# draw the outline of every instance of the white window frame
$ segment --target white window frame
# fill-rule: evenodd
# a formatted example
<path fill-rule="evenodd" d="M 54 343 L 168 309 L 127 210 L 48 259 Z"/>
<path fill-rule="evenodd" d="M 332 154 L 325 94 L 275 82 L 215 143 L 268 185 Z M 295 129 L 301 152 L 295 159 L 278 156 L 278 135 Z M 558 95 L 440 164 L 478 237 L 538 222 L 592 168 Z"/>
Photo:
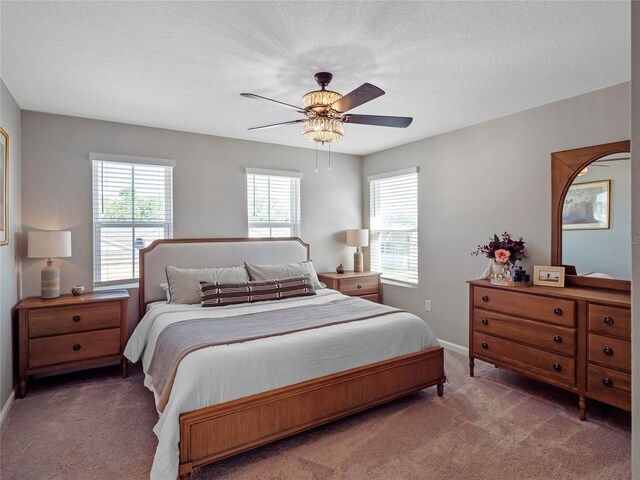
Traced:
<path fill-rule="evenodd" d="M 300 207 L 301 185 L 302 173 L 294 171 L 286 171 L 256 168 L 245 168 L 246 176 L 247 193 L 246 197 L 247 201 L 247 214 L 248 218 L 247 225 L 247 236 L 255 238 L 260 238 L 256 235 L 251 235 L 251 228 L 269 228 L 271 233 L 271 229 L 280 228 L 290 228 L 291 236 L 296 237 L 301 237 L 301 224 Z M 251 211 L 252 205 L 249 204 L 249 183 L 251 175 L 258 176 L 287 178 L 293 181 L 294 187 L 290 193 L 290 208 L 293 214 L 290 222 L 281 222 L 271 221 L 263 222 L 251 221 Z M 253 196 L 255 202 L 255 192 Z M 271 212 L 269 206 L 269 214 Z"/>
<path fill-rule="evenodd" d="M 138 278 L 133 276 L 129 278 L 107 281 L 101 281 L 101 228 L 131 228 L 135 234 L 135 229 L 138 224 L 147 227 L 163 228 L 165 239 L 172 238 L 173 232 L 173 169 L 176 161 L 165 159 L 97 153 L 92 153 L 88 155 L 92 165 L 92 206 L 93 228 L 93 284 L 95 289 L 126 286 L 134 286 L 138 284 Z M 165 213 L 169 220 L 165 222 L 137 222 L 133 219 L 129 222 L 125 221 L 111 222 L 97 220 L 96 210 L 98 206 L 97 193 L 99 191 L 98 178 L 94 171 L 97 166 L 105 163 L 119 163 L 131 165 L 149 165 L 161 167 L 168 167 L 167 172 L 169 176 L 168 188 L 165 188 Z M 135 270 L 135 248 L 132 253 L 132 270 Z"/>
<path fill-rule="evenodd" d="M 418 246 L 419 242 L 418 233 L 419 206 L 418 195 L 419 179 L 418 175 L 419 171 L 418 166 L 405 169 L 367 176 L 369 184 L 370 248 L 370 262 L 372 270 L 380 271 L 383 281 L 390 283 L 396 283 L 401 285 L 414 287 L 418 285 L 419 277 L 418 261 L 419 255 Z M 378 200 L 374 198 L 376 189 L 375 182 L 386 179 L 408 176 L 410 175 L 415 176 L 415 209 L 416 213 L 415 224 L 415 228 L 376 228 L 374 219 L 376 215 L 376 203 Z M 415 250 L 415 279 L 409 279 L 398 276 L 392 272 L 386 271 L 382 265 L 382 252 L 377 253 L 377 258 L 380 262 L 380 265 L 376 265 L 374 261 L 373 249 L 380 248 L 377 238 L 382 234 L 386 232 L 397 232 L 400 231 L 415 234 L 415 244 L 412 242 L 407 242 L 408 247 Z"/>

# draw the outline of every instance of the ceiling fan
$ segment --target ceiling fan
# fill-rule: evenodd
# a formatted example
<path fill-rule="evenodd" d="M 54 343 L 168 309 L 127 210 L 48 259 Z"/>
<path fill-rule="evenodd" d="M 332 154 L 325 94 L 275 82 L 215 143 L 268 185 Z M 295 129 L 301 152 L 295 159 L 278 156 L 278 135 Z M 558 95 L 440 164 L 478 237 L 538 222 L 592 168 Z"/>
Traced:
<path fill-rule="evenodd" d="M 630 157 L 626 157 L 606 158 L 607 157 L 597 160 L 585 167 L 578 173 L 577 177 L 583 176 L 588 173 L 588 168 L 592 167 L 598 167 L 609 168 L 611 165 L 604 165 L 601 163 L 605 163 L 619 161 L 630 160 Z"/>
<path fill-rule="evenodd" d="M 359 106 L 385 94 L 383 90 L 369 83 L 365 83 L 351 92 L 344 96 L 334 91 L 326 90 L 334 75 L 328 72 L 320 72 L 315 75 L 315 79 L 321 90 L 310 91 L 303 96 L 303 107 L 299 107 L 258 95 L 249 93 L 240 93 L 245 97 L 268 101 L 280 106 L 294 110 L 299 113 L 304 114 L 307 118 L 250 128 L 248 130 L 260 130 L 298 123 L 303 123 L 302 135 L 308 140 L 323 143 L 340 141 L 344 134 L 343 124 L 347 123 L 402 128 L 408 127 L 412 123 L 413 117 L 406 117 L 352 114 L 347 112 Z"/>

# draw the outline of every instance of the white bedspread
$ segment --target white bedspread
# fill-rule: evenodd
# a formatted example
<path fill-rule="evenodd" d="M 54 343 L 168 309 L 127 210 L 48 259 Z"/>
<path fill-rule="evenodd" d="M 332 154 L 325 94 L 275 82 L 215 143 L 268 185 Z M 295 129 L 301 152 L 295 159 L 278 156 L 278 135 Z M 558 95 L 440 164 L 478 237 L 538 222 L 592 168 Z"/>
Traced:
<path fill-rule="evenodd" d="M 350 369 L 371 363 L 418 351 L 438 345 L 436 338 L 424 321 L 405 311 L 386 316 L 239 343 L 204 348 L 188 354 L 180 363 L 169 400 L 154 429 L 159 441 L 151 473 L 151 480 L 175 480 L 178 472 L 179 456 L 179 415 L 186 412 Z M 177 305 L 158 302 L 151 304 L 126 346 L 124 355 L 134 363 L 141 358 L 145 377 L 145 385 L 152 390 L 150 377 L 146 374 L 158 336 L 166 326 L 179 321 L 197 318 L 215 318 L 329 302 L 343 295 L 336 291 L 324 289 L 315 296 L 211 308 L 203 308 L 199 305 Z"/>

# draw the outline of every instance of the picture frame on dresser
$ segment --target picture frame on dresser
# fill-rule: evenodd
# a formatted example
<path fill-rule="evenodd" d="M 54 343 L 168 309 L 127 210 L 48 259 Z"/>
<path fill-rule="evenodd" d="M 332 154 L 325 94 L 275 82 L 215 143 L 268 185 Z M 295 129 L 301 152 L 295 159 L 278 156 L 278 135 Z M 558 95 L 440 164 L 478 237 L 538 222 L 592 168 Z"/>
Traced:
<path fill-rule="evenodd" d="M 8 220 L 9 212 L 9 134 L 0 126 L 0 214 L 0 246 L 8 245 L 9 241 L 9 222 Z"/>
<path fill-rule="evenodd" d="M 557 266 L 534 266 L 533 284 L 535 285 L 562 288 L 565 286 L 565 267 Z"/>

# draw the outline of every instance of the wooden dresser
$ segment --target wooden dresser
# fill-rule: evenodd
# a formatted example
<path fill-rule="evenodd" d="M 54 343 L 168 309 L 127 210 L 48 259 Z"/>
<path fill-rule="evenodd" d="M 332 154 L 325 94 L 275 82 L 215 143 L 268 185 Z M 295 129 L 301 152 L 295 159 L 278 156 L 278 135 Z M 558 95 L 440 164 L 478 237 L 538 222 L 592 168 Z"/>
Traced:
<path fill-rule="evenodd" d="M 128 292 L 124 290 L 90 293 L 81 296 L 63 295 L 54 299 L 42 299 L 38 297 L 29 297 L 20 302 L 17 307 L 19 311 L 19 374 L 20 380 L 18 396 L 24 398 L 26 391 L 26 381 L 28 375 L 99 365 L 113 361 L 121 361 L 123 377 L 127 375 L 127 363 L 122 354 L 127 338 L 126 328 Z"/>
<path fill-rule="evenodd" d="M 493 285 L 487 280 L 470 281 L 469 353 L 470 357 L 470 375 L 474 376 L 474 362 L 476 358 L 529 376 L 576 393 L 579 399 L 579 418 L 585 419 L 586 399 L 590 398 L 631 411 L 631 386 L 630 293 L 579 287 L 556 288 L 546 287 L 506 287 Z"/>
<path fill-rule="evenodd" d="M 341 274 L 333 272 L 319 273 L 318 277 L 320 281 L 326 283 L 329 289 L 337 290 L 346 295 L 355 296 L 381 304 L 380 273 L 368 271 L 358 272 L 349 271 Z"/>

